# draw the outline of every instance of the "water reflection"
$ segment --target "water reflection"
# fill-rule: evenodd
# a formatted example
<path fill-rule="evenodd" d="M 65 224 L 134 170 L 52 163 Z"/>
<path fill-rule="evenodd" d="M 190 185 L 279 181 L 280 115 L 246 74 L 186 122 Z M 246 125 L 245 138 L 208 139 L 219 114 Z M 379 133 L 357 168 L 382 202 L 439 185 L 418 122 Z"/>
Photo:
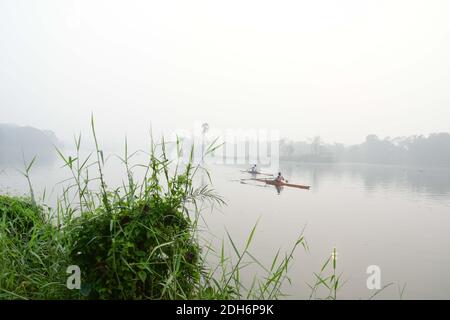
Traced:
<path fill-rule="evenodd" d="M 433 199 L 436 199 L 450 196 L 450 170 L 443 168 L 426 168 L 374 165 L 360 164 L 300 164 L 292 162 L 282 162 L 281 167 L 285 171 L 287 176 L 294 177 L 302 182 L 307 182 L 312 185 L 312 189 L 316 191 L 320 190 L 321 182 L 330 180 L 337 181 L 348 179 L 353 182 L 361 182 L 366 192 L 370 193 L 379 190 L 388 191 L 394 189 L 407 191 L 412 193 L 421 194 Z"/>
<path fill-rule="evenodd" d="M 284 189 L 284 188 L 283 186 L 275 185 L 274 186 L 279 196 L 281 193 Z"/>

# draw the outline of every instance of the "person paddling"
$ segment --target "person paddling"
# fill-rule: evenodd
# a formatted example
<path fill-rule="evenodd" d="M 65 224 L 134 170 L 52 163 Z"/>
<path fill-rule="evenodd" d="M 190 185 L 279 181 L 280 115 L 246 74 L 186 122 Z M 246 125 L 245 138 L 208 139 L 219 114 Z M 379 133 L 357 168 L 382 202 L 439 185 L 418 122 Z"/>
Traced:
<path fill-rule="evenodd" d="M 279 172 L 277 177 L 275 178 L 275 182 L 286 182 L 285 178 L 282 176 L 281 172 Z"/>

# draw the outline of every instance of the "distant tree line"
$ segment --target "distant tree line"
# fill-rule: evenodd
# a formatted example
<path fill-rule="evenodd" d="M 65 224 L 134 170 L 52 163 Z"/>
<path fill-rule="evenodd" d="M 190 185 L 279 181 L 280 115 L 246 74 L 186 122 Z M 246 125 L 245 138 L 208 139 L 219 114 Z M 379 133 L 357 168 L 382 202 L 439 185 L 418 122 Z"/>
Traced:
<path fill-rule="evenodd" d="M 450 133 L 434 133 L 427 136 L 419 135 L 404 137 L 391 138 L 389 137 L 382 139 L 375 135 L 369 135 L 363 143 L 349 146 L 339 143 L 330 144 L 325 142 L 318 136 L 308 141 L 290 141 L 285 139 L 281 140 L 280 147 L 280 153 L 281 159 L 290 160 L 295 160 L 309 162 L 352 162 L 382 164 L 397 164 L 450 167 Z"/>

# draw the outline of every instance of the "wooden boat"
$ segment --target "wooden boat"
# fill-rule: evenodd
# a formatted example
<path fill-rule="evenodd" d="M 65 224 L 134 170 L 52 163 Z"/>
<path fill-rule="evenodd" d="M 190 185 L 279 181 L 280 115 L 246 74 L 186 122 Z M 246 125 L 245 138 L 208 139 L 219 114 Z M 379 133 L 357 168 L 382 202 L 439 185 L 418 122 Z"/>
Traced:
<path fill-rule="evenodd" d="M 248 171 L 241 170 L 241 172 L 246 173 L 257 175 L 273 176 L 273 174 L 269 174 L 260 172 L 254 172 L 247 170 Z"/>
<path fill-rule="evenodd" d="M 309 190 L 310 188 L 310 186 L 301 185 L 288 183 L 289 182 L 281 182 L 269 179 L 261 179 L 253 178 L 255 179 L 250 179 L 252 180 L 262 182 L 266 182 L 264 183 L 268 184 L 281 187 L 283 186 L 296 188 Z"/>

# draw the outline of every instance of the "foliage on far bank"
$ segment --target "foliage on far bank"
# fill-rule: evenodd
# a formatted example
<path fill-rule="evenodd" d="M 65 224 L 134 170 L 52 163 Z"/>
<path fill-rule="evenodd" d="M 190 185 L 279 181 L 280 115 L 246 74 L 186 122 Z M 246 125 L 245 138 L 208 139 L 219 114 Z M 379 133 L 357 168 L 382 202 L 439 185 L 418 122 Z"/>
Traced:
<path fill-rule="evenodd" d="M 405 137 L 392 137 L 380 138 L 375 135 L 368 135 L 365 141 L 359 144 L 351 145 L 347 146 L 341 143 L 327 143 L 317 135 L 309 141 L 290 141 L 283 139 L 280 143 L 280 155 L 281 159 L 308 162 L 339 162 L 404 165 L 446 167 L 450 167 L 450 133 L 434 133 L 427 136 L 421 135 L 417 135 Z"/>

